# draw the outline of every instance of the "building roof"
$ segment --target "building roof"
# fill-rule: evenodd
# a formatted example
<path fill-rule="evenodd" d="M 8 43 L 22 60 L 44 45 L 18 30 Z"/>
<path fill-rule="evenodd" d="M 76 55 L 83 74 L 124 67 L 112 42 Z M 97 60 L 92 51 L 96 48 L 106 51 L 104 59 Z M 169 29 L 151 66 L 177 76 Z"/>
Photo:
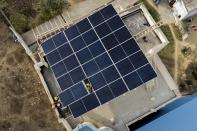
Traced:
<path fill-rule="evenodd" d="M 188 11 L 190 11 L 197 8 L 197 1 L 195 0 L 183 0 L 184 3 L 186 8 L 187 8 Z"/>
<path fill-rule="evenodd" d="M 165 109 L 169 111 L 167 111 L 162 115 L 144 126 L 136 130 L 137 131 L 177 131 L 196 131 L 197 129 L 196 120 L 197 122 L 197 112 L 196 114 L 197 108 L 197 97 L 184 97 L 180 99 L 179 99 L 166 107 L 163 109 L 167 108 Z"/>

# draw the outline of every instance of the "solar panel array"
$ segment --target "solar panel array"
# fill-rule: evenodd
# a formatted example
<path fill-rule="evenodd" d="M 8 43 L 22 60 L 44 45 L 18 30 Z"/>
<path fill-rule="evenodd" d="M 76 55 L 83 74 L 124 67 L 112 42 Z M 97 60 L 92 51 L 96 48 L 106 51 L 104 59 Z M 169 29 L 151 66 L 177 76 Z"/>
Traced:
<path fill-rule="evenodd" d="M 53 37 L 42 44 L 42 46 L 49 64 L 57 80 L 62 91 L 59 95 L 63 108 L 68 106 L 75 118 L 123 94 L 156 77 L 156 74 L 136 42 L 111 4 L 85 19 Z M 84 80 L 88 80 L 94 89 L 92 91 L 88 90 L 84 83 Z"/>

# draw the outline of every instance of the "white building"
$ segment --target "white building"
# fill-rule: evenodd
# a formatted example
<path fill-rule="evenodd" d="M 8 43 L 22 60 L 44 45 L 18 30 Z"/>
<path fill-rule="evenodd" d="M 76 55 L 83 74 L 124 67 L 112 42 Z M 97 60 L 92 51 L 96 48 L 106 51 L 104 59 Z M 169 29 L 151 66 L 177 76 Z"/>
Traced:
<path fill-rule="evenodd" d="M 194 16 L 197 15 L 197 0 L 171 0 L 171 3 L 174 10 L 175 15 L 181 20 L 185 20 Z"/>

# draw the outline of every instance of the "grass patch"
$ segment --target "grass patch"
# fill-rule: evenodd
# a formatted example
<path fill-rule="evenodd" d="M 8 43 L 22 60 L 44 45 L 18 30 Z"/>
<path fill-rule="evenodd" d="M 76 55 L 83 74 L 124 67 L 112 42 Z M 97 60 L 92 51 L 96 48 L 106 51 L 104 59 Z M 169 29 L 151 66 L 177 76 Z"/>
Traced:
<path fill-rule="evenodd" d="M 164 25 L 160 27 L 162 31 L 167 38 L 169 42 L 170 43 L 159 52 L 159 56 L 162 60 L 166 66 L 171 75 L 173 76 L 174 72 L 173 74 L 174 70 L 174 54 L 175 42 L 173 36 L 173 35 L 169 26 L 170 25 Z"/>
<path fill-rule="evenodd" d="M 170 28 L 169 25 L 164 25 L 160 27 L 160 28 L 164 34 L 167 38 L 169 42 L 169 44 L 159 52 L 159 56 L 162 58 L 171 58 L 171 57 L 174 53 L 174 44 L 175 42 Z"/>
<path fill-rule="evenodd" d="M 29 1 L 23 0 L 19 0 L 15 1 L 9 0 L 0 0 L 0 9 L 3 9 L 5 13 L 8 17 L 18 33 L 23 33 L 32 28 L 52 18 L 61 13 L 64 8 L 68 8 L 70 5 L 67 0 L 27 0 Z"/>
<path fill-rule="evenodd" d="M 179 28 L 174 24 L 172 24 L 173 31 L 176 37 L 179 41 L 182 41 L 182 34 Z"/>
<path fill-rule="evenodd" d="M 146 7 L 155 21 L 157 22 L 160 21 L 161 17 L 160 19 L 160 15 L 156 9 L 146 0 L 140 0 L 142 3 L 143 1 L 143 3 Z"/>

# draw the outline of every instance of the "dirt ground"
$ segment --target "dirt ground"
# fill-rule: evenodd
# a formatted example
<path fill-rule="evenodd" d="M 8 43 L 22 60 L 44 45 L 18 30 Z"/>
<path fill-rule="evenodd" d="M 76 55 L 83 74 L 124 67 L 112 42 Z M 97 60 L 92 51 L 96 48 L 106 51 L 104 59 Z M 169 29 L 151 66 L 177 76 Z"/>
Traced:
<path fill-rule="evenodd" d="M 0 131 L 60 131 L 65 131 L 64 127 L 58 123 L 56 116 L 51 107 L 50 103 L 42 85 L 34 69 L 32 61 L 28 58 L 21 46 L 13 41 L 12 36 L 7 27 L 7 26 L 0 21 L 0 99 Z"/>

